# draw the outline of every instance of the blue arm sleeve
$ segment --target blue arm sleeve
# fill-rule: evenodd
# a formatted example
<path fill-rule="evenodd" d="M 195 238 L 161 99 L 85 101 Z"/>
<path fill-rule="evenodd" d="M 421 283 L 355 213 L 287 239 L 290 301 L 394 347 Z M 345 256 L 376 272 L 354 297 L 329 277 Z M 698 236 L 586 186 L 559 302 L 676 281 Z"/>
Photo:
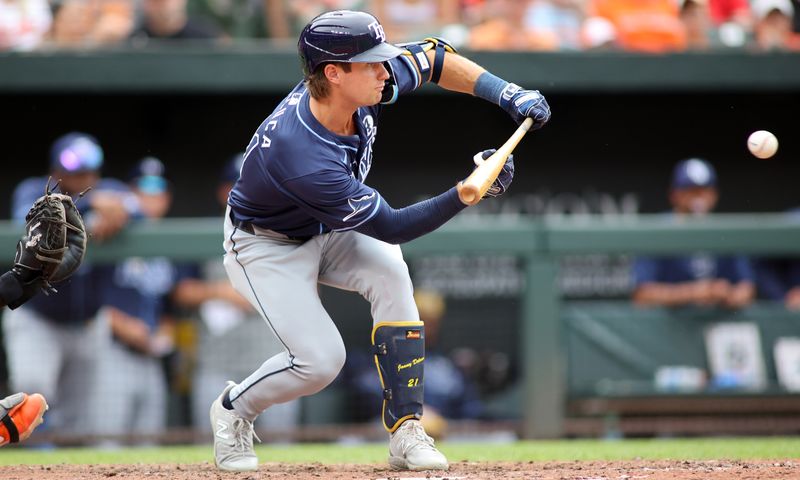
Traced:
<path fill-rule="evenodd" d="M 750 282 L 754 281 L 754 275 L 751 263 L 749 258 L 744 256 L 737 256 L 732 259 L 734 263 L 734 275 L 731 281 L 735 283 L 742 282 Z"/>
<path fill-rule="evenodd" d="M 394 209 L 383 200 L 380 205 L 376 214 L 370 220 L 355 228 L 356 231 L 388 243 L 399 244 L 413 240 L 438 228 L 466 207 L 459 199 L 457 191 L 454 187 L 440 195 L 400 209 Z"/>
<path fill-rule="evenodd" d="M 656 260 L 650 257 L 638 257 L 634 262 L 632 275 L 633 277 L 633 285 L 637 287 L 644 283 L 657 282 L 658 280 L 657 265 Z"/>

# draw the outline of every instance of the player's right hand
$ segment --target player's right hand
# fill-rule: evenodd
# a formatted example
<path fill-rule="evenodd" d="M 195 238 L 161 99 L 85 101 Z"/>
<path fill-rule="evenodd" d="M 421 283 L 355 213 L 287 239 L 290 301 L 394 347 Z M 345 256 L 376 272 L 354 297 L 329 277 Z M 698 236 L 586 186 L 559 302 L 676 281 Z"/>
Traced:
<path fill-rule="evenodd" d="M 502 91 L 500 102 L 500 106 L 509 113 L 513 120 L 519 125 L 527 118 L 533 118 L 532 130 L 538 129 L 544 126 L 550 119 L 551 113 L 549 105 L 543 95 L 537 90 L 526 90 L 513 83 L 509 83 L 507 87 Z"/>
<path fill-rule="evenodd" d="M 498 176 L 487 191 L 483 198 L 490 197 L 496 197 L 504 194 L 512 182 L 514 173 L 513 153 L 508 156 L 504 165 Z M 473 160 L 476 167 L 480 165 L 494 153 L 496 152 L 496 149 L 489 149 L 475 154 Z"/>

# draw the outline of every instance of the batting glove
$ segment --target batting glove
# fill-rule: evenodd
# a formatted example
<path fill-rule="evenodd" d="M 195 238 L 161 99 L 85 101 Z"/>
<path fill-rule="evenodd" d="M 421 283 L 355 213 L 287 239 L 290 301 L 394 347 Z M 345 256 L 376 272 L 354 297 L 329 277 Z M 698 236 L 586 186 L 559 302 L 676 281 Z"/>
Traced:
<path fill-rule="evenodd" d="M 496 197 L 504 194 L 512 182 L 514 173 L 513 153 L 507 157 L 507 159 L 503 167 L 497 178 L 487 191 L 483 198 L 492 197 Z M 496 152 L 496 149 L 489 149 L 475 154 L 473 160 L 476 167 L 480 165 L 493 154 Z"/>
<path fill-rule="evenodd" d="M 509 113 L 513 120 L 519 125 L 527 118 L 533 118 L 532 130 L 540 129 L 549 121 L 551 114 L 550 108 L 544 96 L 537 90 L 525 90 L 513 83 L 509 83 L 503 91 L 500 100 L 500 105 L 505 111 Z"/>

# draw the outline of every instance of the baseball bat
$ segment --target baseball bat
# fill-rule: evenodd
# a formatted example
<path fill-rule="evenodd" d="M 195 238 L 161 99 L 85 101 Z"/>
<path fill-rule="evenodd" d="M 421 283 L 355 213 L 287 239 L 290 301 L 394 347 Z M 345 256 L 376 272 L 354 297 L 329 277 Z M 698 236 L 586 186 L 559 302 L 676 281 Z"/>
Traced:
<path fill-rule="evenodd" d="M 530 128 L 533 122 L 533 118 L 527 118 L 504 144 L 493 154 L 480 165 L 476 167 L 470 175 L 463 182 L 459 194 L 461 201 L 470 206 L 477 204 L 498 176 L 502 169 L 508 157 Z"/>

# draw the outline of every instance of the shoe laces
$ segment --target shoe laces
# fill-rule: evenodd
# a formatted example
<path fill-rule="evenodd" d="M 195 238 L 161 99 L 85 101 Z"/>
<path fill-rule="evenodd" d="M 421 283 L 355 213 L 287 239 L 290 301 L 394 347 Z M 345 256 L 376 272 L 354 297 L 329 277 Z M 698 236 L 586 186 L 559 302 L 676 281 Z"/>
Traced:
<path fill-rule="evenodd" d="M 253 437 L 261 444 L 261 439 L 256 435 L 254 428 L 253 423 L 243 418 L 238 418 L 232 423 L 234 446 L 235 448 L 243 452 L 247 452 L 253 449 Z"/>
<path fill-rule="evenodd" d="M 415 447 L 430 450 L 436 450 L 433 438 L 427 435 L 423 427 L 419 422 L 409 421 L 409 426 L 405 428 L 407 430 L 404 436 L 404 451 Z"/>

